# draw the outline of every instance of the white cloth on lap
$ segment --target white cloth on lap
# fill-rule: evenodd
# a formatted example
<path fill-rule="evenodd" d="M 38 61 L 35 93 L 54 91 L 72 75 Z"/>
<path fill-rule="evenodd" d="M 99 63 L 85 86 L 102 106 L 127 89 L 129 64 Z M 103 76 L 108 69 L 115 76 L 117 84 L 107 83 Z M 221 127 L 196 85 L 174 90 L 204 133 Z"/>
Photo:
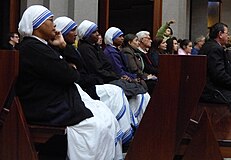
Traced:
<path fill-rule="evenodd" d="M 150 95 L 147 93 L 143 94 L 139 94 L 136 96 L 134 96 L 130 99 L 129 100 L 130 107 L 135 117 L 136 124 L 135 122 L 134 126 L 137 127 L 138 127 L 138 126 L 142 118 L 145 111 L 150 100 Z"/>
<path fill-rule="evenodd" d="M 133 136 L 133 130 L 131 124 L 133 124 L 134 119 L 134 115 L 132 113 L 127 99 L 122 89 L 123 88 L 118 87 L 118 86 L 110 84 L 105 84 L 103 85 L 96 85 L 96 90 L 97 94 L 100 98 L 100 101 L 104 102 L 110 109 L 115 116 L 118 122 L 123 133 L 122 142 L 125 143 L 131 140 Z"/>
<path fill-rule="evenodd" d="M 82 100 L 87 108 L 90 109 L 94 116 L 83 121 L 76 125 L 67 127 L 68 151 L 67 155 L 70 160 L 119 160 L 123 159 L 122 152 L 122 143 L 121 134 L 122 132 L 117 121 L 115 117 L 107 106 L 102 102 L 97 100 L 93 100 L 89 95 L 82 90 L 80 86 L 76 84 Z"/>

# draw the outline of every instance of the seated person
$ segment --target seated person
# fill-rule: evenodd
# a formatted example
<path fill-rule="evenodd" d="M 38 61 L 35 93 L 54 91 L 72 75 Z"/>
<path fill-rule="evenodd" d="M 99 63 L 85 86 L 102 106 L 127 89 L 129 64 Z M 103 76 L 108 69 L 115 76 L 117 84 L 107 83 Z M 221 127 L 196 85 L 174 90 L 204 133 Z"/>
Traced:
<path fill-rule="evenodd" d="M 77 33 L 76 30 L 78 25 L 71 19 L 65 16 L 56 18 L 54 22 L 57 30 L 61 32 L 67 45 L 61 53 L 67 62 L 71 63 L 77 66 L 77 69 L 80 74 L 80 79 L 76 82 L 93 97 L 99 96 L 100 100 L 106 104 L 110 109 L 115 116 L 121 128 L 122 132 L 122 143 L 124 144 L 131 140 L 133 135 L 133 129 L 131 125 L 132 123 L 132 114 L 131 114 L 128 101 L 122 89 L 116 85 L 108 84 L 103 84 L 103 80 L 99 77 L 87 72 L 85 68 L 86 64 L 84 60 L 81 56 L 79 52 L 75 49 L 73 45 L 75 41 Z"/>
<path fill-rule="evenodd" d="M 67 150 L 67 159 L 73 160 L 80 159 L 122 159 L 121 139 L 119 133 L 122 133 L 114 116 L 104 103 L 92 99 L 75 83 L 79 78 L 79 74 L 74 64 L 68 64 L 58 52 L 51 47 L 56 46 L 63 49 L 67 46 L 66 45 L 61 33 L 56 31 L 53 21 L 53 14 L 46 8 L 40 5 L 33 5 L 25 10 L 19 23 L 19 33 L 24 37 L 20 45 L 20 58 L 19 75 L 16 86 L 16 92 L 21 102 L 28 123 L 35 124 L 58 126 L 66 126 L 67 138 L 68 143 Z"/>
<path fill-rule="evenodd" d="M 191 55 L 192 47 L 192 42 L 188 39 L 183 39 L 180 43 L 178 51 L 178 55 Z"/>
<path fill-rule="evenodd" d="M 113 71 L 112 66 L 103 52 L 96 42 L 98 41 L 98 28 L 96 24 L 90 21 L 86 20 L 84 20 L 77 28 L 77 33 L 79 37 L 79 45 L 78 49 L 86 63 L 87 61 L 86 69 L 89 73 L 94 74 L 100 77 L 104 82 L 105 83 L 111 83 L 115 81 L 115 80 L 121 82 L 128 82 L 126 81 L 122 81 L 121 78 L 125 78 L 118 75 Z M 124 90 L 126 95 L 128 94 L 127 90 L 129 90 L 132 95 L 129 100 L 130 108 L 135 117 L 135 122 L 134 126 L 137 127 L 141 119 L 149 101 L 150 97 L 148 93 L 144 89 L 140 88 L 138 88 L 142 90 L 142 94 L 137 94 L 136 90 L 135 89 L 137 88 L 128 88 L 124 87 L 123 90 Z"/>
<path fill-rule="evenodd" d="M 205 42 L 205 36 L 201 35 L 202 36 L 197 37 L 195 41 L 194 40 L 194 45 L 191 52 L 192 55 L 198 55 L 199 50 L 201 49 Z"/>
<path fill-rule="evenodd" d="M 170 26 L 170 25 L 175 23 L 175 20 L 171 20 L 167 22 L 160 27 L 157 32 L 156 37 L 163 38 L 167 40 L 168 39 L 172 37 L 173 35 L 173 31 L 171 27 Z"/>
<path fill-rule="evenodd" d="M 4 44 L 2 48 L 2 49 L 11 50 L 17 50 L 18 48 L 17 47 L 19 46 L 17 46 L 19 43 L 19 37 L 18 33 L 14 32 L 12 32 L 8 34 L 8 38 L 7 43 Z"/>
<path fill-rule="evenodd" d="M 224 50 L 224 46 L 227 44 L 228 40 L 228 27 L 226 24 L 220 23 L 216 23 L 211 27 L 209 35 L 209 40 L 207 40 L 201 49 L 200 48 L 199 54 L 203 55 L 207 55 L 207 80 L 206 85 L 202 94 L 201 99 L 202 101 L 220 103 L 226 103 L 231 104 L 231 68 L 230 63 L 226 56 L 226 54 Z"/>
<path fill-rule="evenodd" d="M 151 47 L 152 40 L 150 36 L 150 33 L 147 31 L 140 31 L 135 35 L 137 36 L 140 43 L 139 44 L 138 50 L 143 59 L 144 65 L 144 72 L 149 73 L 155 75 L 159 74 L 158 73 L 158 67 L 156 66 L 154 66 L 154 62 L 152 60 L 151 55 L 149 51 Z"/>

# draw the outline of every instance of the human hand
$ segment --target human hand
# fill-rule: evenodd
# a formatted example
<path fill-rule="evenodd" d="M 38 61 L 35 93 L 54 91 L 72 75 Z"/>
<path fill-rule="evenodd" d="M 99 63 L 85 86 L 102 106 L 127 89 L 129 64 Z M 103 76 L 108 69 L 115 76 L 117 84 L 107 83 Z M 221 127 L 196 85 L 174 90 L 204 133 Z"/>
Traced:
<path fill-rule="evenodd" d="M 52 46 L 56 46 L 62 49 L 66 47 L 66 43 L 61 33 L 62 32 L 56 31 L 56 34 L 54 39 L 53 40 L 49 40 L 49 44 L 54 45 Z"/>
<path fill-rule="evenodd" d="M 170 25 L 176 22 L 175 20 L 171 20 L 166 23 L 169 25 Z"/>
<path fill-rule="evenodd" d="M 131 82 L 131 78 L 126 75 L 122 75 L 124 76 L 121 76 L 121 79 Z"/>
<path fill-rule="evenodd" d="M 155 75 L 149 74 L 147 77 L 148 80 L 153 79 L 151 80 L 156 80 L 157 78 Z"/>

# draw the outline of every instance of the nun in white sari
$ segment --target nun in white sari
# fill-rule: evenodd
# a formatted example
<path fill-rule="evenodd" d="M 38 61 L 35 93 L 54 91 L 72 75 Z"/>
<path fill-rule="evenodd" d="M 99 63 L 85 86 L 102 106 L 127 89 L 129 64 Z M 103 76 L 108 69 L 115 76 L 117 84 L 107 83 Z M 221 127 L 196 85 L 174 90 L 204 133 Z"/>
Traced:
<path fill-rule="evenodd" d="M 81 98 L 85 105 L 92 113 L 93 117 L 83 120 L 77 124 L 71 126 L 67 126 L 66 130 L 67 134 L 68 143 L 67 152 L 67 159 L 70 160 L 118 160 L 123 159 L 122 154 L 121 141 L 122 132 L 117 121 L 112 113 L 108 108 L 103 102 L 91 99 L 76 83 L 76 86 L 80 94 Z M 38 33 L 47 34 L 47 36 L 51 36 L 51 33 L 48 33 L 46 29 L 51 30 L 54 28 L 46 24 L 50 24 L 53 20 L 53 14 L 46 8 L 40 5 L 33 5 L 28 8 L 24 13 L 19 24 L 18 30 L 21 36 L 30 38 L 31 40 L 36 41 L 36 46 L 33 46 L 33 52 L 40 52 L 39 46 L 43 47 L 47 50 L 52 51 L 49 53 L 55 53 L 51 47 L 47 47 L 48 43 L 47 40 L 43 39 Z M 63 39 L 61 34 L 58 34 L 53 44 L 58 46 L 62 45 L 62 47 L 66 45 Z M 67 63 L 63 61 L 61 55 L 59 60 L 63 63 Z M 28 43 L 25 47 L 31 47 Z M 40 31 L 35 33 L 35 30 Z"/>
<path fill-rule="evenodd" d="M 132 117 L 133 119 L 132 124 L 136 127 L 138 127 L 139 124 L 147 106 L 150 99 L 150 95 L 147 93 L 143 94 L 139 94 L 130 98 L 129 101 L 129 106 L 132 112 Z M 98 31 L 98 26 L 94 23 L 88 20 L 85 20 L 78 26 L 77 30 L 79 39 L 84 40 L 88 38 L 97 31 Z M 110 37 L 111 39 L 113 35 L 117 34 L 118 37 L 118 34 L 114 32 L 115 33 L 111 33 L 111 37 Z M 100 90 L 97 90 L 97 94 L 98 92 Z M 103 58 L 106 59 L 106 58 L 107 57 Z M 83 54 L 82 56 L 84 56 Z M 102 54 L 101 56 L 103 56 Z M 94 63 L 93 61 L 92 63 Z M 103 65 L 102 66 L 103 68 Z"/>
<path fill-rule="evenodd" d="M 133 133 L 134 132 L 132 127 L 131 124 L 133 124 L 133 120 L 132 116 L 133 116 L 127 99 L 123 91 L 120 87 L 110 84 L 106 84 L 102 85 L 95 85 L 97 94 L 100 98 L 100 101 L 104 102 L 110 109 L 115 116 L 119 124 L 122 131 L 122 142 L 123 144 L 128 142 L 132 139 Z M 56 24 L 56 29 L 61 32 L 68 45 L 73 48 L 72 44 L 74 43 L 74 38 L 69 38 L 75 36 L 76 33 L 77 24 L 71 19 L 67 17 L 63 16 L 64 17 L 59 17 L 54 20 L 55 26 Z M 77 56 L 73 56 L 76 54 L 81 54 L 77 52 L 79 51 L 68 49 L 70 50 L 64 51 L 67 55 L 66 56 L 70 55 L 70 57 L 79 59 L 82 58 Z M 77 61 L 80 63 L 83 63 L 83 59 Z M 71 31 L 75 33 L 70 33 Z M 73 63 L 75 62 L 71 62 L 69 63 Z M 85 75 L 80 75 L 83 76 Z"/>
<path fill-rule="evenodd" d="M 138 94 L 137 96 L 133 96 L 129 101 L 130 106 L 133 112 L 136 119 L 137 119 L 138 123 L 140 122 L 145 111 L 148 103 L 150 99 L 150 94 L 149 96 L 148 92 L 143 94 Z M 112 54 L 111 57 L 115 57 L 112 55 L 116 53 L 120 54 L 119 55 L 123 53 L 119 53 L 119 51 L 116 46 L 113 45 L 114 41 L 116 41 L 116 38 L 120 36 L 123 36 L 123 33 L 119 28 L 115 27 L 111 27 L 106 31 L 104 39 L 106 46 L 107 44 L 106 49 L 107 47 L 111 48 L 106 51 L 109 52 L 111 51 L 111 53 L 107 53 L 108 55 Z M 117 61 L 112 63 L 115 64 L 122 64 L 122 62 L 118 62 L 119 60 L 120 59 L 112 58 L 111 59 L 111 61 Z M 104 52 L 106 50 L 105 48 Z"/>

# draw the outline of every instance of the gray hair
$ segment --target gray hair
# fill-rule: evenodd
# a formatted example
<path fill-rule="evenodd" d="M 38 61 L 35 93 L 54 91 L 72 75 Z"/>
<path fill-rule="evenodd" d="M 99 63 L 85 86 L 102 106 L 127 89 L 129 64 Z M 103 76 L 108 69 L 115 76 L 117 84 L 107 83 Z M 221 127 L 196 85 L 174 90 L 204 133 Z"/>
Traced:
<path fill-rule="evenodd" d="M 143 38 L 147 36 L 150 36 L 150 32 L 146 31 L 138 31 L 140 32 L 136 33 L 136 37 L 137 36 L 139 41 Z"/>

